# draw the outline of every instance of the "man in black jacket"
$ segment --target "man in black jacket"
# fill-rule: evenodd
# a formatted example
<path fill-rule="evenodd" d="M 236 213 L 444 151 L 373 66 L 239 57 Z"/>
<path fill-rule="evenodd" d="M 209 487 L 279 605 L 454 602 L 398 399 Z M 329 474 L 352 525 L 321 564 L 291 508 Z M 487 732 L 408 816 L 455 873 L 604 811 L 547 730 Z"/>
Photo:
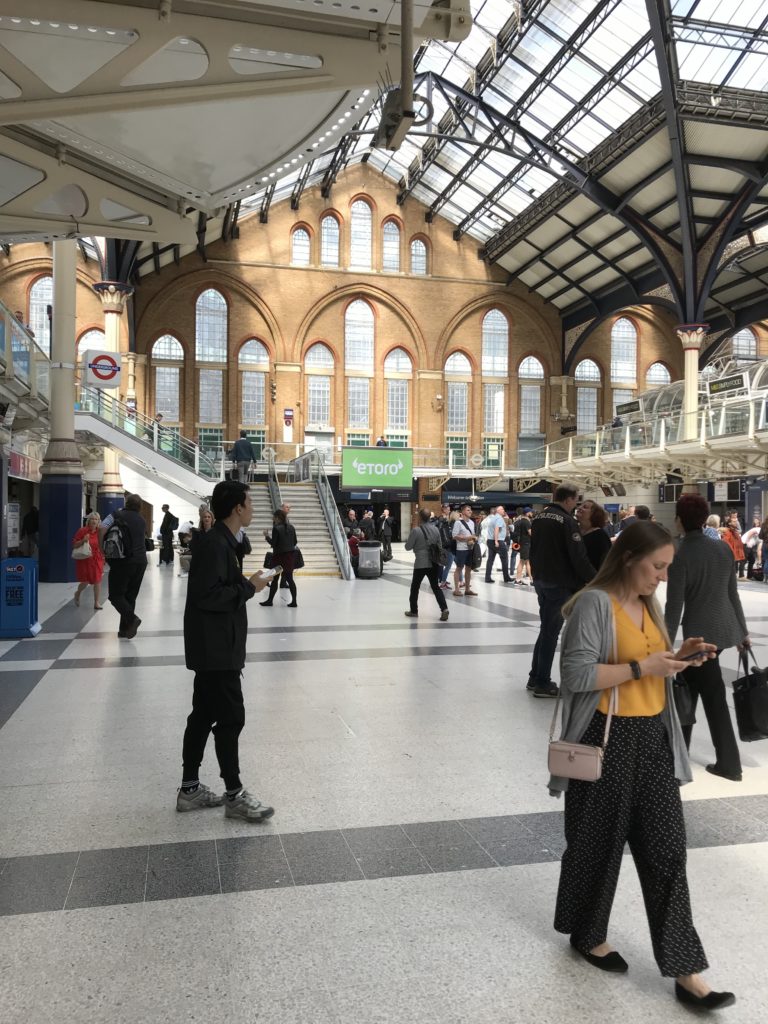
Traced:
<path fill-rule="evenodd" d="M 562 484 L 555 489 L 553 503 L 546 506 L 533 520 L 531 528 L 530 564 L 540 610 L 540 631 L 534 650 L 527 688 L 536 697 L 557 697 L 558 687 L 551 681 L 551 669 L 563 620 L 561 610 L 566 601 L 596 574 L 586 553 L 579 528 L 573 514 L 578 502 L 578 491 L 574 485 Z"/>
<path fill-rule="evenodd" d="M 251 497 L 247 485 L 237 481 L 220 481 L 214 489 L 210 507 L 216 520 L 212 529 L 200 536 L 193 549 L 184 617 L 184 634 L 186 666 L 195 672 L 192 711 L 188 718 L 183 743 L 183 779 L 177 798 L 177 811 L 185 811 L 225 805 L 225 816 L 260 823 L 275 812 L 244 789 L 240 780 L 238 741 L 245 719 L 241 680 L 245 659 L 248 626 L 246 604 L 261 587 L 257 586 L 258 576 L 246 580 L 238 567 L 236 555 L 236 535 L 240 529 L 248 526 L 252 517 Z M 208 737 L 214 731 L 216 754 L 226 791 L 222 798 L 199 782 L 199 771 Z"/>
<path fill-rule="evenodd" d="M 135 614 L 135 606 L 147 566 L 146 543 L 146 523 L 141 513 L 142 501 L 139 495 L 131 494 L 126 497 L 124 508 L 108 515 L 101 523 L 100 536 L 102 544 L 109 529 L 117 519 L 126 526 L 124 558 L 107 558 L 110 569 L 108 576 L 108 599 L 120 616 L 119 638 L 134 639 L 142 620 Z"/>
<path fill-rule="evenodd" d="M 247 437 L 247 432 L 241 429 L 239 438 L 233 447 L 230 453 L 230 458 L 236 464 L 239 482 L 248 483 L 248 476 L 251 463 L 258 461 L 257 455 L 251 443 Z"/>
<path fill-rule="evenodd" d="M 391 545 L 395 520 L 390 516 L 389 509 L 385 508 L 379 519 L 379 534 L 382 545 L 382 555 L 385 562 L 393 558 Z"/>

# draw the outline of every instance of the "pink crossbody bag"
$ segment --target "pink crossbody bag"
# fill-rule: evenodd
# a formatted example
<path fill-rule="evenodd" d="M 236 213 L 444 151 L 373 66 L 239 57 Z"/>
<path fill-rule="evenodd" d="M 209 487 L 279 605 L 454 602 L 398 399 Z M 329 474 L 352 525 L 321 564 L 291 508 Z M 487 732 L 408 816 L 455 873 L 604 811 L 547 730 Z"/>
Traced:
<path fill-rule="evenodd" d="M 558 692 L 549 735 L 548 762 L 549 771 L 552 775 L 580 781 L 596 781 L 601 778 L 604 753 L 609 737 L 612 718 L 618 707 L 618 687 L 612 687 L 602 746 L 596 746 L 559 740 L 554 740 L 560 697 Z"/>

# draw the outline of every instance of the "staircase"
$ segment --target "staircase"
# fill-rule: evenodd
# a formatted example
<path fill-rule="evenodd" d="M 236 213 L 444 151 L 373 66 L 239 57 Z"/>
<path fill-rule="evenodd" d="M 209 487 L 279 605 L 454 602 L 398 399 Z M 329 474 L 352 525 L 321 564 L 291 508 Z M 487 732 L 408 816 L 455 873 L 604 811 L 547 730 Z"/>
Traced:
<path fill-rule="evenodd" d="M 282 500 L 290 506 L 289 519 L 296 531 L 299 545 L 305 562 L 304 568 L 296 572 L 297 576 L 341 577 L 341 573 L 318 495 L 316 484 L 312 483 L 280 484 Z M 264 554 L 270 549 L 263 536 L 263 530 L 271 529 L 273 516 L 267 484 L 250 484 L 252 504 L 254 511 L 251 523 L 247 531 L 252 548 L 252 554 L 244 560 L 244 573 L 254 572 L 263 565 Z"/>

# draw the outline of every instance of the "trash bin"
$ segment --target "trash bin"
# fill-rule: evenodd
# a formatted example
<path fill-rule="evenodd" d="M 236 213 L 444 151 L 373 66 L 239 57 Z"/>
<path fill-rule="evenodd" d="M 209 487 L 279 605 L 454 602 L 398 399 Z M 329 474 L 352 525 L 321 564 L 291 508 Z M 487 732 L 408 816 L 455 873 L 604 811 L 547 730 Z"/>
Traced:
<path fill-rule="evenodd" d="M 20 638 L 36 636 L 42 628 L 38 620 L 38 561 L 32 558 L 8 558 L 0 562 L 0 638 Z"/>
<path fill-rule="evenodd" d="M 377 578 L 383 573 L 383 563 L 381 550 L 382 546 L 380 541 L 360 541 L 358 544 L 359 558 L 358 569 L 358 577 L 368 579 Z"/>

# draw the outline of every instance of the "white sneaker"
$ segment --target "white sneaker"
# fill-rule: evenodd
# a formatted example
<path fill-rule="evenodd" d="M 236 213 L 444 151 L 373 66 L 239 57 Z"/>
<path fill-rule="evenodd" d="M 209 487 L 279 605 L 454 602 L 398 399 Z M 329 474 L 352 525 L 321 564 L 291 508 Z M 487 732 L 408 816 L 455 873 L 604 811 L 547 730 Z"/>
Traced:
<path fill-rule="evenodd" d="M 243 789 L 232 799 L 224 797 L 225 816 L 237 818 L 252 822 L 261 822 L 271 817 L 274 813 L 274 808 L 264 805 L 254 796 Z"/>
<path fill-rule="evenodd" d="M 215 794 L 211 789 L 203 784 L 199 784 L 197 789 L 191 793 L 184 793 L 182 789 L 178 789 L 176 807 L 177 811 L 182 812 L 190 811 L 212 807 L 220 807 L 223 803 L 224 799 L 222 795 Z"/>

